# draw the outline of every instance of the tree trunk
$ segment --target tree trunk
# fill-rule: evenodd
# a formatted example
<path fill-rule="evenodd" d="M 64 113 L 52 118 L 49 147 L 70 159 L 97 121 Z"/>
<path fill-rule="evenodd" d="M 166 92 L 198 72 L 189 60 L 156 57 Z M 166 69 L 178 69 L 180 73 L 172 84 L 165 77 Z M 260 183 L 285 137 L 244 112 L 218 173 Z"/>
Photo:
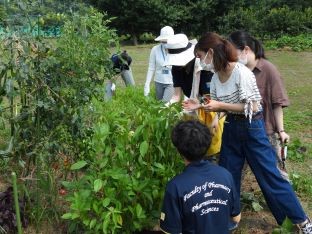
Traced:
<path fill-rule="evenodd" d="M 138 45 L 138 38 L 136 34 L 134 34 L 132 35 L 133 45 L 136 46 Z"/>

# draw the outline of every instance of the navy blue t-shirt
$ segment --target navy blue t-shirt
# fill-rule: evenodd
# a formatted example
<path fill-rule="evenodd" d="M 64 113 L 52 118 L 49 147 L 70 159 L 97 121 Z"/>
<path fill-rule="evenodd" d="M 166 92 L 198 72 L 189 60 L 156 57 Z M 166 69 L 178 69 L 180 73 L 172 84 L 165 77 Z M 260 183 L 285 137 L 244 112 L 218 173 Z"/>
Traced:
<path fill-rule="evenodd" d="M 173 234 L 181 233 L 186 234 L 229 234 L 228 225 L 231 218 L 240 214 L 240 201 L 236 192 L 232 176 L 225 168 L 215 165 L 207 161 L 202 161 L 189 164 L 182 173 L 173 178 L 167 185 L 160 220 L 160 226 L 163 231 Z"/>
<path fill-rule="evenodd" d="M 190 97 L 191 93 L 192 86 L 193 80 L 193 75 L 195 59 L 193 59 L 185 66 L 184 67 L 180 66 L 172 66 L 172 70 L 173 84 L 174 87 L 181 87 L 182 90 L 185 96 Z M 200 76 L 199 93 L 202 97 L 205 94 L 210 94 L 210 84 L 213 73 L 209 71 L 202 70 Z"/>

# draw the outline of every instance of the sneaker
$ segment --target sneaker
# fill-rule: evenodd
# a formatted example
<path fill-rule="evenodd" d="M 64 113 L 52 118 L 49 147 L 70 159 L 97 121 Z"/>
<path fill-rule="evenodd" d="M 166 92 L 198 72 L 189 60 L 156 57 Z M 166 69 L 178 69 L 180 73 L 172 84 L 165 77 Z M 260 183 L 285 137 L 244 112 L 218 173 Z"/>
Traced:
<path fill-rule="evenodd" d="M 308 220 L 309 221 L 302 226 L 298 228 L 300 229 L 302 234 L 312 234 L 312 223 L 308 218 Z"/>

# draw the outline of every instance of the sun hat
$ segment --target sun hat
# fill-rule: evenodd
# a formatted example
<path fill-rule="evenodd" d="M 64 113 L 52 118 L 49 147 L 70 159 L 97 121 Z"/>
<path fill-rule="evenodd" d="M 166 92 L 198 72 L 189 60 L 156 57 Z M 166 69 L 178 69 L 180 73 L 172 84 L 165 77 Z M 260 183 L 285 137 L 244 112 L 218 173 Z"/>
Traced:
<path fill-rule="evenodd" d="M 159 41 L 166 40 L 171 36 L 174 35 L 174 31 L 172 27 L 168 26 L 166 26 L 162 28 L 161 27 L 160 34 L 155 40 L 155 41 Z"/>
<path fill-rule="evenodd" d="M 167 50 L 168 48 L 168 53 L 164 66 L 174 65 L 177 66 L 183 66 L 187 64 L 189 62 L 195 57 L 194 53 L 194 49 L 195 45 L 190 42 L 185 34 L 176 34 L 168 38 L 166 46 Z M 194 42 L 196 43 L 196 39 Z"/>

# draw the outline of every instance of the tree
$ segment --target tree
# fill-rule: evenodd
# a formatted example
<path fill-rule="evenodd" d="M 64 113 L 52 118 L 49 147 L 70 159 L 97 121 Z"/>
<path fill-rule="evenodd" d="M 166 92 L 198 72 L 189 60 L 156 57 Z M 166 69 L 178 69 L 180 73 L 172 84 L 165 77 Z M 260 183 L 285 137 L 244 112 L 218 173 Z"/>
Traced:
<path fill-rule="evenodd" d="M 177 25 L 177 21 L 182 15 L 182 9 L 173 4 L 169 1 L 163 0 L 91 0 L 90 2 L 97 8 L 102 11 L 107 12 L 108 16 L 113 17 L 111 25 L 116 28 L 119 34 L 131 34 L 134 44 L 137 44 L 137 40 L 140 34 L 147 32 L 151 32 L 157 34 L 162 26 L 169 25 L 173 27 Z"/>

